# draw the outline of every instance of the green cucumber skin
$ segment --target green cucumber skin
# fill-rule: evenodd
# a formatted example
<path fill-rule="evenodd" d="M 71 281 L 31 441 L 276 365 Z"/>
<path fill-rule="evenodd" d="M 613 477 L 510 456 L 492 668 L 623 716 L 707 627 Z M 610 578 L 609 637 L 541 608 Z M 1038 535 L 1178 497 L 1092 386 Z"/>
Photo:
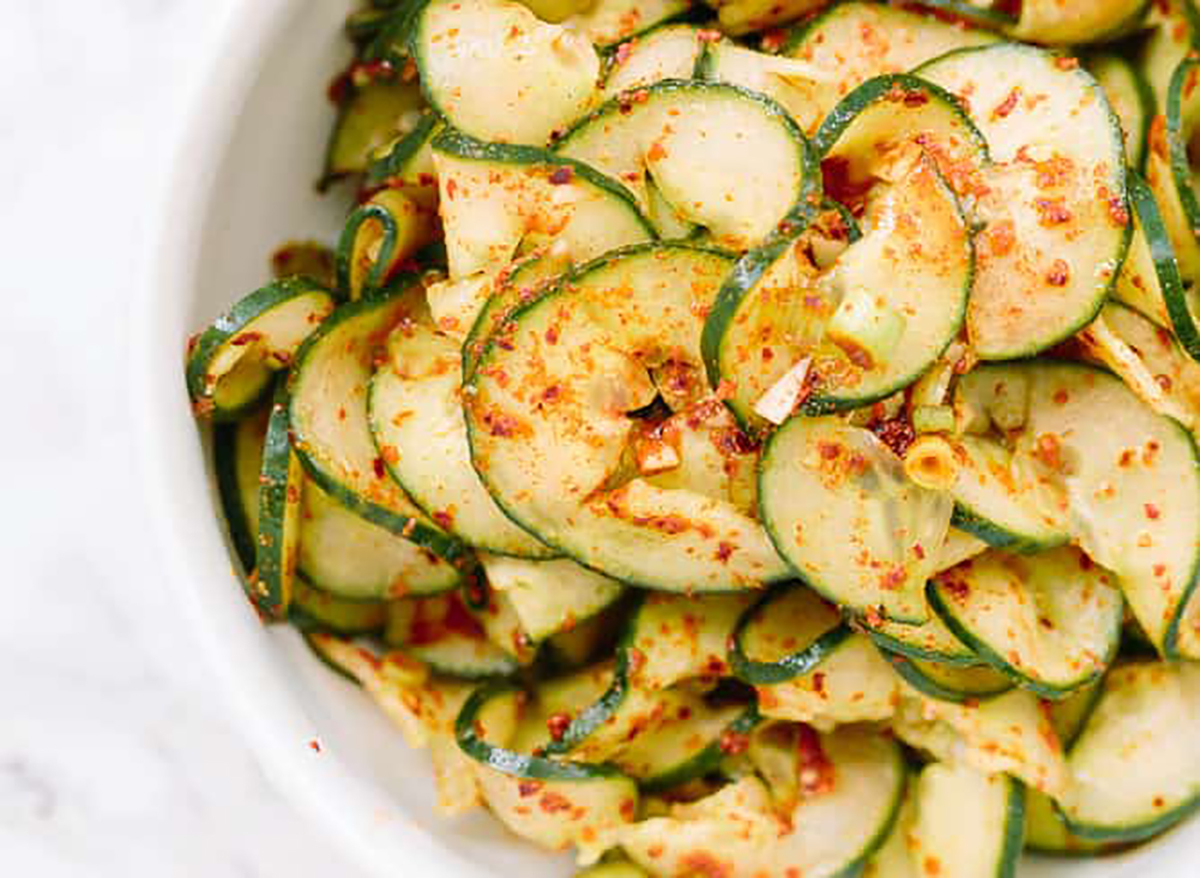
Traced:
<path fill-rule="evenodd" d="M 594 764 L 554 760 L 541 756 L 526 755 L 490 744 L 482 739 L 476 731 L 476 722 L 481 711 L 492 698 L 519 690 L 512 682 L 498 681 L 484 684 L 472 693 L 462 707 L 455 723 L 455 736 L 459 747 L 467 756 L 483 765 L 506 775 L 523 779 L 557 781 L 591 781 L 624 777 L 622 772 L 610 765 Z"/>
<path fill-rule="evenodd" d="M 979 658 L 972 653 L 950 654 L 916 647 L 864 625 L 861 630 L 884 652 L 903 658 L 937 662 L 958 667 L 968 667 L 979 663 Z"/>
<path fill-rule="evenodd" d="M 332 595 L 297 573 L 293 583 L 292 600 L 288 609 L 288 621 L 304 633 L 321 632 L 342 636 L 353 636 L 373 633 L 384 629 L 387 619 L 387 602 L 371 600 L 355 601 Z"/>
<path fill-rule="evenodd" d="M 366 221 L 374 219 L 382 226 L 384 234 L 378 255 L 364 279 L 360 296 L 369 296 L 377 292 L 386 282 L 386 274 L 394 255 L 398 233 L 398 225 L 391 212 L 379 204 L 364 204 L 355 209 L 343 227 L 335 252 L 335 264 L 337 287 L 343 297 L 352 298 L 351 277 L 354 246 L 360 229 Z"/>
<path fill-rule="evenodd" d="M 212 435 L 214 467 L 220 501 L 226 520 L 229 537 L 242 568 L 242 581 L 247 590 L 247 596 L 253 598 L 246 580 L 255 567 L 256 541 L 242 504 L 236 473 L 236 425 L 229 423 L 214 424 Z"/>
<path fill-rule="evenodd" d="M 1025 810 L 1026 788 L 1024 782 L 1008 776 L 1009 794 L 1004 843 L 996 878 L 1016 878 L 1018 867 L 1025 844 L 1026 826 Z"/>
<path fill-rule="evenodd" d="M 880 652 L 899 676 L 920 693 L 936 700 L 959 704 L 982 700 L 1004 694 L 1013 688 L 1011 684 L 995 690 L 967 691 L 952 689 L 928 677 L 906 657 L 891 652 L 881 647 Z"/>
<path fill-rule="evenodd" d="M 1147 840 L 1168 830 L 1195 813 L 1200 812 L 1200 794 L 1168 812 L 1148 822 L 1129 826 L 1101 826 L 1075 822 L 1069 816 L 1056 802 L 1054 806 L 1057 813 L 1071 833 L 1087 841 L 1117 844 L 1131 844 Z"/>
<path fill-rule="evenodd" d="M 217 318 L 197 339 L 189 355 L 186 368 L 186 381 L 188 392 L 194 406 L 202 406 L 212 400 L 205 378 L 209 363 L 221 346 L 244 330 L 248 324 L 276 306 L 301 293 L 315 291 L 329 292 L 314 279 L 298 276 L 274 281 L 248 295 L 233 305 L 228 312 Z M 244 416 L 266 397 L 272 385 L 267 382 L 258 396 L 233 409 L 212 409 L 213 421 L 234 421 Z"/>
<path fill-rule="evenodd" d="M 962 504 L 956 502 L 951 521 L 951 525 L 980 539 L 993 548 L 1023 554 L 1032 554 L 1066 545 L 1069 541 L 1069 536 L 1064 534 L 1061 538 L 1050 540 L 1036 540 L 1002 526 Z"/>
<path fill-rule="evenodd" d="M 772 603 L 788 592 L 787 584 L 773 588 L 743 612 L 736 624 L 729 643 L 727 657 L 733 676 L 751 685 L 774 685 L 786 682 L 813 670 L 848 639 L 854 631 L 844 623 L 840 623 L 822 634 L 807 647 L 773 662 L 764 662 L 751 659 L 746 655 L 742 641 L 746 628 L 761 613 L 767 611 Z"/>
<path fill-rule="evenodd" d="M 423 116 L 414 129 L 400 139 L 387 154 L 371 162 L 367 170 L 365 181 L 367 187 L 385 186 L 389 178 L 402 174 L 405 166 L 434 135 L 442 120 L 434 113 L 430 112 Z"/>
<path fill-rule="evenodd" d="M 1184 655 L 1179 650 L 1179 629 L 1184 619 L 1189 604 L 1200 589 L 1200 550 L 1195 556 L 1195 562 L 1189 576 L 1190 582 L 1181 596 L 1178 606 L 1164 633 L 1164 640 L 1162 649 L 1163 657 L 1169 660 L 1198 660 L 1200 656 Z M 1193 433 L 1177 422 L 1172 421 L 1173 426 L 1191 445 L 1196 466 L 1200 468 L 1200 448 Z M 1200 545 L 1200 534 L 1197 534 L 1197 544 Z"/>
<path fill-rule="evenodd" d="M 257 596 L 256 604 L 263 615 L 274 620 L 285 618 L 291 597 L 291 581 L 294 571 L 298 533 L 288 533 L 289 518 L 294 532 L 297 523 L 294 508 L 299 501 L 300 479 L 289 437 L 290 427 L 286 385 L 282 381 L 277 386 L 271 409 L 264 446 L 258 498 L 259 510 L 259 531 L 256 538 L 256 585 L 251 587 Z"/>
<path fill-rule="evenodd" d="M 1167 312 L 1177 339 L 1183 349 L 1192 359 L 1200 361 L 1200 331 L 1193 318 L 1185 296 L 1185 285 L 1180 273 L 1174 252 L 1153 193 L 1143 177 L 1134 171 L 1128 174 L 1130 200 L 1141 224 L 1151 255 Z"/>
<path fill-rule="evenodd" d="M 533 146 L 488 142 L 477 139 L 447 126 L 435 136 L 432 143 L 433 149 L 465 159 L 516 165 L 539 165 L 570 168 L 575 175 L 625 202 L 644 228 L 649 239 L 654 240 L 656 236 L 652 225 L 639 208 L 636 199 L 624 185 L 582 162 L 559 155 L 552 151 Z"/>
<path fill-rule="evenodd" d="M 361 689 L 362 685 L 358 679 L 344 668 L 329 659 L 324 652 L 317 644 L 312 635 L 316 634 L 325 633 L 324 629 L 316 627 L 313 617 L 300 613 L 293 607 L 292 612 L 296 616 L 292 620 L 293 624 L 300 633 L 305 644 L 318 661 L 341 678 Z M 314 623 L 314 627 L 304 627 L 310 623 Z"/>
<path fill-rule="evenodd" d="M 1185 58 L 1176 69 L 1172 77 L 1167 97 L 1166 116 L 1166 135 L 1173 181 L 1194 236 L 1200 237 L 1200 202 L 1192 186 L 1188 144 L 1182 141 L 1182 114 L 1183 92 L 1189 75 L 1200 67 L 1200 60 Z"/>
<path fill-rule="evenodd" d="M 1042 698 L 1059 700 L 1099 679 L 1115 659 L 1121 641 L 1122 619 L 1118 615 L 1113 631 L 1108 639 L 1107 651 L 1100 668 L 1093 671 L 1065 686 L 1054 686 L 1035 679 L 1015 667 L 989 644 L 977 636 L 957 618 L 949 604 L 945 601 L 934 580 L 926 587 L 926 595 L 930 607 L 955 636 L 976 652 L 980 659 L 1021 686 Z M 1175 618 L 1183 614 L 1181 609 Z"/>
<path fill-rule="evenodd" d="M 293 424 L 292 441 L 296 453 L 307 475 L 320 488 L 350 510 L 370 522 L 393 532 L 427 549 L 462 570 L 473 565 L 473 556 L 468 547 L 455 537 L 415 518 L 394 512 L 363 497 L 326 472 L 310 451 L 304 435 L 297 431 Z M 326 336 L 345 321 L 352 319 L 406 292 L 414 279 L 407 278 L 402 282 L 394 282 L 374 295 L 341 305 L 304 343 L 297 353 L 287 382 L 288 408 L 294 405 L 294 392 L 308 355 Z"/>
<path fill-rule="evenodd" d="M 966 0 L 916 0 L 917 5 L 931 10 L 935 10 L 955 16 L 972 23 L 992 30 L 1005 30 L 1017 25 L 1017 18 L 1007 13 L 991 9 L 982 8 L 975 6 Z"/>
<path fill-rule="evenodd" d="M 1131 59 L 1134 55 L 1134 46 L 1122 43 L 1107 49 L 1098 51 L 1084 57 L 1083 61 L 1086 67 L 1094 57 L 1099 58 L 1107 55 L 1119 59 L 1133 83 L 1136 98 L 1141 111 L 1142 119 L 1138 131 L 1127 132 L 1131 145 L 1138 144 L 1139 153 L 1136 161 L 1131 161 L 1127 177 L 1144 174 L 1149 151 L 1149 134 L 1156 110 L 1156 102 L 1153 91 L 1147 79 L 1138 66 Z M 1132 182 L 1127 179 L 1130 197 L 1132 202 Z M 1132 38 L 1128 42 L 1134 42 Z"/>
<path fill-rule="evenodd" d="M 756 704 L 752 704 L 741 714 L 725 727 L 717 739 L 711 742 L 702 750 L 686 761 L 658 775 L 639 781 L 639 787 L 645 792 L 651 793 L 660 792 L 679 786 L 706 775 L 716 770 L 727 755 L 722 746 L 722 738 L 726 735 L 746 735 L 753 731 L 762 720 Z"/>

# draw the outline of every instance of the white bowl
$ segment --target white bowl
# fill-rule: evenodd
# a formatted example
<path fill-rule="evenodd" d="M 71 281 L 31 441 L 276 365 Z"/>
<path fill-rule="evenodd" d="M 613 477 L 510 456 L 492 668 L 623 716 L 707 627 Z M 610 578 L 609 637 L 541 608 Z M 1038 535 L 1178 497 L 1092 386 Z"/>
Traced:
<path fill-rule="evenodd" d="M 342 199 L 318 197 L 313 189 L 333 112 L 322 93 L 349 54 L 339 29 L 350 0 L 243 0 L 218 42 L 202 92 L 194 97 L 189 131 L 176 156 L 177 173 L 158 217 L 162 229 L 152 274 L 134 308 L 133 411 L 147 499 L 168 586 L 176 590 L 218 673 L 237 722 L 280 790 L 344 843 L 346 849 L 372 876 L 433 875 L 472 878 L 508 873 L 535 878 L 570 875 L 568 860 L 542 853 L 510 837 L 485 813 L 447 822 L 434 815 L 432 777 L 424 754 L 408 750 L 394 731 L 357 690 L 316 663 L 292 630 L 262 627 L 241 592 L 220 521 L 208 449 L 190 413 L 181 369 L 185 338 L 239 296 L 264 281 L 268 253 L 284 239 L 316 236 L 331 241 L 346 209 Z M 1200 872 L 1200 820 L 1138 852 L 1115 859 L 1080 862 L 1029 860 L 1021 878 L 1195 878 Z"/>

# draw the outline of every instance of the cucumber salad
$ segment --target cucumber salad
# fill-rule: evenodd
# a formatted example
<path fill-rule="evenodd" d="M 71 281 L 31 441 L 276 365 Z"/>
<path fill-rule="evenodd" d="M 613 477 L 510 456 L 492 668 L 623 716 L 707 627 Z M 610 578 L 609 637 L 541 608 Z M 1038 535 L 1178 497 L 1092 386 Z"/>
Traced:
<path fill-rule="evenodd" d="M 570 849 L 591 878 L 1003 878 L 1019 874 L 1022 855 L 1107 856 L 1149 841 L 1200 808 L 1200 302 L 1200 13 L 1191 0 L 935 0 L 913 3 L 795 0 L 375 0 L 345 22 L 355 58 L 329 90 L 338 110 L 320 185 L 346 199 L 349 213 L 337 242 L 288 244 L 274 256 L 275 280 L 240 300 L 189 343 L 185 378 L 194 409 L 209 431 L 220 499 L 249 600 L 264 620 L 291 622 L 323 661 L 379 704 L 411 745 L 428 749 L 444 814 L 485 807 L 517 836 L 550 850 Z"/>

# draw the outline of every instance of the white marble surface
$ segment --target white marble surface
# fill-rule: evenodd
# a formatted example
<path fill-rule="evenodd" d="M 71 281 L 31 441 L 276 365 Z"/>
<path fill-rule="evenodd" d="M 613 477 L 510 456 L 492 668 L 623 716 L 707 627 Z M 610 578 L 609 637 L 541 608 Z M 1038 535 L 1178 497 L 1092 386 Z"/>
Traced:
<path fill-rule="evenodd" d="M 189 87 L 206 64 L 216 24 L 239 0 L 0 0 L 0 304 L 0 387 L 4 391 L 0 452 L 6 475 L 0 515 L 0 555 L 5 561 L 0 610 L 0 875 L 57 878 L 80 876 L 348 876 L 359 874 L 335 848 L 270 788 L 230 720 L 156 570 L 131 469 L 125 391 L 127 302 L 140 277 L 153 215 Z"/>

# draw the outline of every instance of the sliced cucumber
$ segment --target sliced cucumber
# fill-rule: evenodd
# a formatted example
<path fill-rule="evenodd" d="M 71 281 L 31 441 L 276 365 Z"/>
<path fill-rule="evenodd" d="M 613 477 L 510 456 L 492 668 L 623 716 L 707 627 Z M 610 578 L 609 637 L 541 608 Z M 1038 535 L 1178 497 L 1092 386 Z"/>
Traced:
<path fill-rule="evenodd" d="M 691 698 L 675 709 L 675 716 L 653 732 L 638 735 L 629 747 L 622 752 L 616 762 L 624 771 L 637 779 L 642 790 L 648 792 L 668 790 L 702 777 L 715 770 L 728 755 L 743 745 L 746 737 L 761 720 L 755 708 L 735 704 L 710 706 L 698 698 Z"/>
<path fill-rule="evenodd" d="M 904 796 L 906 775 L 899 749 L 893 740 L 865 727 L 850 727 L 813 739 L 807 756 L 819 779 L 782 819 L 773 811 L 770 795 L 760 780 L 750 776 L 696 802 L 672 806 L 669 816 L 651 818 L 622 829 L 617 836 L 625 854 L 656 876 L 694 875 L 698 863 L 710 874 L 741 878 L 760 875 L 802 875 L 806 878 L 841 878 L 857 874 L 888 836 Z"/>
<path fill-rule="evenodd" d="M 433 147 L 440 194 L 440 211 L 446 231 L 446 247 L 451 279 L 463 279 L 480 272 L 495 272 L 507 266 L 515 256 L 555 243 L 570 261 L 585 261 L 616 247 L 652 238 L 654 233 L 624 186 L 587 166 L 534 148 L 485 143 L 448 129 L 434 138 Z M 472 322 L 468 319 L 460 329 L 464 333 Z"/>
<path fill-rule="evenodd" d="M 1170 239 L 1154 195 L 1144 180 L 1131 172 L 1129 180 L 1130 201 L 1134 209 L 1135 231 L 1129 254 L 1114 292 L 1116 298 L 1144 314 L 1160 326 L 1172 328 L 1179 342 L 1192 358 L 1200 361 L 1200 331 L 1194 319 L 1194 294 L 1184 284 Z"/>
<path fill-rule="evenodd" d="M 340 178 L 366 172 L 375 151 L 393 140 L 404 137 L 420 124 L 422 109 L 426 106 L 417 81 L 404 81 L 397 72 L 372 76 L 359 64 L 343 75 L 349 91 L 340 101 L 338 115 L 327 149 L 324 172 L 320 182 L 322 189 Z"/>
<path fill-rule="evenodd" d="M 885 842 L 869 860 L 862 874 L 862 878 L 921 878 L 921 874 L 910 853 L 910 837 L 916 814 L 916 806 L 911 782 L 894 825 Z"/>
<path fill-rule="evenodd" d="M 544 560 L 539 561 L 493 555 L 482 555 L 481 562 L 491 587 L 505 595 L 512 605 L 520 621 L 523 630 L 534 642 L 540 642 L 557 633 L 569 630 L 615 603 L 625 591 L 619 583 L 566 559 Z"/>
<path fill-rule="evenodd" d="M 333 310 L 335 302 L 332 293 L 306 278 L 289 278 L 269 284 L 241 300 L 190 343 L 186 373 L 188 390 L 196 413 L 219 420 L 236 419 L 254 407 L 269 392 L 275 372 L 288 366 L 302 343 Z"/>
<path fill-rule="evenodd" d="M 707 45 L 699 28 L 691 25 L 680 24 L 660 27 L 618 48 L 612 55 L 604 83 L 604 95 L 608 98 L 667 79 L 689 79 L 704 54 Z"/>
<path fill-rule="evenodd" d="M 455 631 L 450 631 L 429 642 L 412 643 L 405 648 L 408 653 L 426 664 L 435 672 L 456 678 L 474 680 L 511 676 L 518 671 L 519 665 L 513 657 L 483 637 L 481 633 L 473 635 Z"/>
<path fill-rule="evenodd" d="M 935 613 L 930 612 L 928 620 L 918 625 L 912 625 L 884 620 L 864 620 L 863 629 L 878 645 L 890 653 L 912 659 L 940 664 L 967 667 L 979 664 L 979 657 L 951 632 Z"/>
<path fill-rule="evenodd" d="M 488 551 L 530 558 L 550 558 L 555 553 L 517 526 L 498 508 L 471 467 L 461 400 L 461 355 L 459 346 L 427 325 L 402 324 L 388 336 L 388 358 L 371 379 L 368 405 L 371 431 L 389 472 L 429 517 L 470 544 Z"/>
<path fill-rule="evenodd" d="M 650 878 L 649 874 L 634 864 L 624 859 L 616 859 L 610 860 L 606 860 L 596 865 L 577 872 L 574 878 Z"/>
<path fill-rule="evenodd" d="M 1042 512 L 1037 484 L 1033 474 L 1023 469 L 1019 460 L 1000 442 L 985 436 L 963 435 L 953 440 L 958 470 L 952 490 L 955 502 L 953 525 L 976 536 L 994 547 L 1020 552 L 1043 551 L 1066 543 L 1070 536 L 1056 517 Z M 959 384 L 956 406 L 960 412 L 969 410 L 978 403 L 971 398 L 972 394 L 985 390 L 976 382 L 967 381 Z"/>
<path fill-rule="evenodd" d="M 1069 830 L 1081 837 L 1097 841 L 1126 842 L 1142 840 L 1166 830 L 1200 806 L 1200 753 L 1194 745 L 1200 732 L 1200 668 L 1189 665 L 1168 665 L 1155 662 L 1139 662 L 1115 669 L 1107 676 L 1100 700 L 1070 752 L 1068 763 L 1073 782 L 1068 794 L 1058 800 Z"/>
<path fill-rule="evenodd" d="M 693 8 L 692 0 L 597 0 L 563 21 L 566 27 L 581 34 L 601 49 L 607 49 L 622 41 L 637 37 L 643 38 L 650 37 L 668 23 L 688 16 Z"/>
<path fill-rule="evenodd" d="M 424 312 L 421 287 L 407 284 L 385 294 L 341 306 L 298 351 L 289 378 L 291 427 L 294 445 L 309 477 L 323 490 L 356 514 L 447 559 L 462 558 L 465 550 L 461 543 L 428 520 L 388 475 L 371 435 L 367 407 L 367 389 L 376 355 L 392 328 L 404 320 L 420 320 Z"/>
<path fill-rule="evenodd" d="M 992 551 L 938 576 L 930 585 L 929 600 L 948 627 L 992 666 L 1043 697 L 1059 698 L 1096 680 L 1113 660 L 1120 642 L 1124 604 L 1114 577 L 1075 548 L 1064 547 L 1028 557 Z"/>
<path fill-rule="evenodd" d="M 729 666 L 734 675 L 751 685 L 774 685 L 807 674 L 823 662 L 849 638 L 852 632 L 842 621 L 837 610 L 808 589 L 801 586 L 787 586 L 775 589 L 743 612 L 729 639 Z"/>
<path fill-rule="evenodd" d="M 431 149 L 432 140 L 445 124 L 435 113 L 426 110 L 408 133 L 374 151 L 366 172 L 365 185 L 372 187 L 383 186 L 398 189 L 420 204 L 431 204 L 436 198 L 436 178 Z"/>
<path fill-rule="evenodd" d="M 255 565 L 251 586 L 259 612 L 268 618 L 279 619 L 285 617 L 290 602 L 297 561 L 297 552 L 301 529 L 300 518 L 303 472 L 289 439 L 290 430 L 286 386 L 281 382 L 277 386 L 270 412 L 264 441 L 257 499 L 257 521 Z"/>
<path fill-rule="evenodd" d="M 955 702 L 927 697 L 905 685 L 892 726 L 895 733 L 905 743 L 929 753 L 939 760 L 968 765 L 983 773 L 1006 773 L 1018 778 L 1033 788 L 1052 795 L 1062 795 L 1070 784 L 1061 744 L 1039 701 L 1032 693 L 1017 689 L 981 701 Z"/>
<path fill-rule="evenodd" d="M 1020 782 L 1001 774 L 983 774 L 967 766 L 936 763 L 924 767 L 915 785 L 916 814 L 912 831 L 912 855 L 924 874 L 948 875 L 957 878 L 1011 878 L 1015 876 L 1024 841 L 1025 824 L 1024 805 L 1025 790 Z"/>
<path fill-rule="evenodd" d="M 1153 396 L 1143 395 L 1138 386 L 1129 381 L 1131 388 L 1147 402 L 1161 412 L 1174 414 L 1179 421 L 1194 430 L 1200 417 L 1200 363 L 1189 357 L 1169 331 L 1155 324 L 1138 312 L 1121 304 L 1109 303 L 1102 312 L 1103 323 L 1136 357 L 1144 374 L 1144 380 L 1153 390 Z"/>
<path fill-rule="evenodd" d="M 704 314 L 731 261 L 721 253 L 678 244 L 656 244 L 628 248 L 598 259 L 516 314 L 491 341 L 464 390 L 473 465 L 503 510 L 543 541 L 581 563 L 618 580 L 669 591 L 735 591 L 788 575 L 759 524 L 730 503 L 684 489 L 660 488 L 639 477 L 613 486 L 636 422 L 627 414 L 648 405 L 658 394 L 648 370 L 670 362 L 699 371 L 699 338 Z"/>
<path fill-rule="evenodd" d="M 899 459 L 871 432 L 833 419 L 795 417 L 775 433 L 764 450 L 760 473 L 760 504 L 763 521 L 777 549 L 809 586 L 855 615 L 874 615 L 900 622 L 919 623 L 929 618 L 923 591 L 948 528 L 953 503 L 947 495 L 922 488 L 908 478 Z"/>
<path fill-rule="evenodd" d="M 472 583 L 462 595 L 468 610 L 482 628 L 485 636 L 490 642 L 509 655 L 522 667 L 530 666 L 537 658 L 537 645 L 522 626 L 520 618 L 513 603 L 506 594 L 486 586 L 479 589 L 477 583 Z"/>
<path fill-rule="evenodd" d="M 369 295 L 375 295 L 387 285 L 420 248 L 431 241 L 435 234 L 436 217 L 432 207 L 422 207 L 398 189 L 387 188 L 377 193 L 353 211 L 342 231 L 336 253 L 337 288 L 353 300 Z"/>
<path fill-rule="evenodd" d="M 626 627 L 630 601 L 622 600 L 568 630 L 564 630 L 548 638 L 543 643 L 541 653 L 545 660 L 549 673 L 573 671 L 594 663 L 603 655 L 611 654 L 616 643 Z"/>
<path fill-rule="evenodd" d="M 370 633 L 382 630 L 388 621 L 389 612 L 388 603 L 381 601 L 353 601 L 338 597 L 315 587 L 302 576 L 296 576 L 293 583 L 293 593 L 289 613 L 289 621 L 303 630 L 328 631 L 337 634 L 350 636 Z"/>
<path fill-rule="evenodd" d="M 697 81 L 667 80 L 616 97 L 573 126 L 554 147 L 556 153 L 588 164 L 630 186 L 643 208 L 648 203 L 647 184 L 652 179 L 662 197 L 681 217 L 708 230 L 717 245 L 741 250 L 759 243 L 819 185 L 805 139 L 784 109 L 767 97 L 732 85 Z"/>
<path fill-rule="evenodd" d="M 1004 675 L 985 665 L 950 665 L 888 653 L 884 652 L 895 671 L 914 689 L 927 697 L 939 700 L 959 703 L 977 701 L 1004 693 L 1013 688 L 1012 682 Z"/>
<path fill-rule="evenodd" d="M 601 63 L 589 40 L 560 26 L 541 22 L 527 7 L 509 0 L 428 0 L 416 15 L 412 46 L 427 101 L 456 128 L 481 140 L 542 145 L 554 133 L 585 112 L 597 94 Z"/>
<path fill-rule="evenodd" d="M 214 426 L 213 435 L 214 468 L 223 512 L 225 516 L 230 542 L 242 566 L 243 580 L 250 598 L 249 575 L 254 570 L 258 527 L 258 496 L 263 446 L 271 406 L 264 405 L 234 423 L 219 423 Z"/>
<path fill-rule="evenodd" d="M 1200 98 L 1195 94 L 1200 74 L 1200 62 L 1192 58 L 1182 60 L 1172 76 L 1165 106 L 1165 129 L 1161 134 L 1162 142 L 1158 142 L 1159 131 L 1151 139 L 1151 151 L 1147 166 L 1147 178 L 1155 195 L 1183 277 L 1187 282 L 1194 283 L 1200 279 L 1200 199 L 1196 195 L 1191 154 L 1196 133 L 1200 128 Z M 1165 142 L 1166 154 L 1160 149 Z"/>
<path fill-rule="evenodd" d="M 1151 5 L 1150 0 L 1095 0 L 1084 7 L 1067 9 L 1057 0 L 1021 0 L 1019 20 L 1009 33 L 1016 39 L 1050 45 L 1068 45 L 1104 42 L 1137 30 Z"/>
<path fill-rule="evenodd" d="M 1025 808 L 1025 842 L 1028 850 L 1038 854 L 1056 857 L 1092 857 L 1112 853 L 1121 848 L 1118 844 L 1092 841 L 1076 835 L 1070 831 L 1055 807 L 1054 800 L 1043 794 L 1032 790 L 1027 792 Z"/>
<path fill-rule="evenodd" d="M 1056 344 L 1092 320 L 1110 290 L 1124 260 L 1131 230 L 1126 194 L 1125 167 L 1121 129 L 1098 83 L 1074 62 L 1029 46 L 1006 43 L 952 53 L 918 68 L 917 73 L 964 99 L 989 145 L 993 165 L 986 173 L 986 193 L 981 193 L 975 208 L 985 227 L 977 246 L 978 266 L 967 317 L 968 330 L 975 352 L 985 360 L 1028 356 Z M 1023 100 L 1035 94 L 1045 100 Z"/>
<path fill-rule="evenodd" d="M 370 522 L 346 507 L 311 480 L 304 483 L 297 564 L 299 571 L 320 589 L 343 599 L 363 601 L 435 594 L 454 588 L 460 582 L 460 573 L 455 567 L 390 530 Z"/>
<path fill-rule="evenodd" d="M 686 680 L 719 678 L 731 672 L 726 652 L 739 618 L 756 597 L 752 594 L 680 595 L 662 593 L 645 595 L 633 621 L 632 638 L 627 646 L 636 657 L 630 669 L 631 682 L 637 687 L 653 690 L 666 688 Z"/>
<path fill-rule="evenodd" d="M 1163 112 L 1167 102 L 1171 79 L 1177 67 L 1194 47 L 1200 34 L 1200 16 L 1193 0 L 1163 0 L 1152 5 L 1148 19 L 1148 33 L 1137 54 L 1137 63 L 1154 93 L 1157 112 Z"/>
<path fill-rule="evenodd" d="M 923 63 L 953 50 L 994 43 L 999 37 L 989 32 L 946 22 L 918 12 L 888 5 L 865 2 L 840 2 L 832 5 L 794 28 L 781 48 L 781 54 L 809 63 L 815 73 L 807 83 L 795 77 L 788 84 L 796 92 L 795 99 L 779 98 L 793 113 L 806 133 L 813 133 L 834 107 L 855 87 L 875 76 L 909 71 Z"/>
<path fill-rule="evenodd" d="M 1153 92 L 1137 66 L 1127 56 L 1111 51 L 1102 51 L 1086 55 L 1085 65 L 1101 86 L 1121 124 L 1124 137 L 1126 157 L 1130 167 L 1140 168 L 1144 165 L 1151 121 L 1156 113 Z"/>
<path fill-rule="evenodd" d="M 463 706 L 455 726 L 457 743 L 464 753 L 483 767 L 478 776 L 483 795 L 491 811 L 515 834 L 554 851 L 575 843 L 580 849 L 580 859 L 592 863 L 608 846 L 612 833 L 635 816 L 638 796 L 635 782 L 612 767 L 531 756 L 492 744 L 477 731 L 477 717 L 490 701 L 514 690 L 507 684 L 488 684 L 476 691 Z"/>
<path fill-rule="evenodd" d="M 714 0 L 712 5 L 716 7 L 720 24 L 723 30 L 731 34 L 738 35 L 765 29 L 792 21 L 819 8 L 824 0 Z"/>

